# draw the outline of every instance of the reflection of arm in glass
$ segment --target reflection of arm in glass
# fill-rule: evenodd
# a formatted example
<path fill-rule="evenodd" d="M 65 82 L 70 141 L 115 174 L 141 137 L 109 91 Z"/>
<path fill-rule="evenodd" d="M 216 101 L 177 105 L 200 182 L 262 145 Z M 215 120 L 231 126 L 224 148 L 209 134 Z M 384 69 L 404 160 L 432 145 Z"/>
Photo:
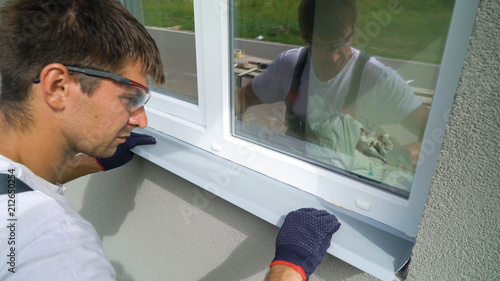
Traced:
<path fill-rule="evenodd" d="M 412 164 L 415 165 L 419 157 L 421 145 L 423 134 L 428 117 L 429 113 L 429 108 L 423 104 L 422 104 L 411 112 L 401 123 L 403 126 L 418 137 L 418 141 L 414 143 L 405 146 L 404 148 L 408 149 L 412 155 L 413 159 Z"/>
<path fill-rule="evenodd" d="M 367 128 L 370 132 L 372 125 L 395 125 L 399 124 L 408 131 L 401 130 L 394 136 L 396 141 L 396 147 L 408 149 L 413 156 L 413 165 L 418 158 L 420 146 L 428 115 L 429 110 L 416 96 L 403 78 L 395 71 L 373 59 L 366 67 L 363 76 L 360 97 L 356 116 L 364 125 L 368 124 Z M 410 137 L 415 139 L 414 143 L 408 144 L 408 141 L 402 141 L 401 137 L 408 139 Z M 404 146 L 397 146 L 400 142 Z"/>
<path fill-rule="evenodd" d="M 242 115 L 246 110 L 249 106 L 256 105 L 262 103 L 262 101 L 256 96 L 254 91 L 253 90 L 252 84 L 250 81 L 249 83 L 237 90 L 235 97 L 235 103 L 237 118 L 242 121 Z"/>
<path fill-rule="evenodd" d="M 235 101 L 236 112 L 238 117 L 241 121 L 241 116 L 246 109 L 251 106 L 263 103 L 271 103 L 284 100 L 288 92 L 290 85 L 293 72 L 299 53 L 299 49 L 292 49 L 282 53 L 262 72 L 246 85 L 237 90 Z"/>
<path fill-rule="evenodd" d="M 409 150 L 413 158 L 412 163 L 414 165 L 416 165 L 419 156 L 421 144 L 425 127 L 426 125 L 429 112 L 429 108 L 420 102 L 416 96 L 403 79 L 395 72 L 394 72 L 400 85 L 396 87 L 396 90 L 401 89 L 401 95 L 405 95 L 413 101 L 408 101 L 406 104 L 410 105 L 415 104 L 417 101 L 419 105 L 416 108 L 413 106 L 409 108 L 415 108 L 404 116 L 404 117 L 399 123 L 412 134 L 416 138 L 415 142 L 409 144 L 405 144 L 402 148 Z M 405 107 L 403 105 L 402 109 L 396 107 L 392 110 L 404 110 Z"/>

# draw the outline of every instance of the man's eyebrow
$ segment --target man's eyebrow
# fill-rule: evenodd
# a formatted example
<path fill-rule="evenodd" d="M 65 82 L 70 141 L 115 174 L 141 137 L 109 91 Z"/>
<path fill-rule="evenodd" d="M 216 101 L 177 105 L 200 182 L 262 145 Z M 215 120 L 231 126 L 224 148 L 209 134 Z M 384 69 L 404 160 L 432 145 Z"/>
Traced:
<path fill-rule="evenodd" d="M 124 93 L 120 95 L 125 96 L 138 96 L 142 95 L 140 91 L 141 90 L 136 89 L 132 89 L 136 87 L 131 87 L 133 88 L 126 89 Z"/>

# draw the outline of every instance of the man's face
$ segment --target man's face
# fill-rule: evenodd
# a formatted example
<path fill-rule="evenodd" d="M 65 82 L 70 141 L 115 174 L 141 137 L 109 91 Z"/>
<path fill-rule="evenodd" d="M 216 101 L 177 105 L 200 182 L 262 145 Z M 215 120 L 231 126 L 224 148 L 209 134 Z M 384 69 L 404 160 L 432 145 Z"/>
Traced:
<path fill-rule="evenodd" d="M 135 86 L 125 85 L 110 79 L 102 78 L 92 95 L 85 94 L 78 89 L 81 92 L 76 92 L 71 116 L 66 124 L 64 129 L 71 149 L 77 152 L 81 152 L 93 157 L 99 157 L 103 158 L 112 156 L 116 150 L 117 145 L 125 142 L 125 138 L 129 136 L 131 131 L 136 127 L 143 128 L 147 126 L 147 119 L 143 106 L 132 112 L 127 105 L 128 99 L 137 92 Z M 141 63 L 133 63 L 127 65 L 121 72 L 116 74 L 139 83 L 143 85 L 147 85 L 147 79 L 143 73 Z"/>
<path fill-rule="evenodd" d="M 308 44 L 311 50 L 312 60 L 315 72 L 319 79 L 324 82 L 329 80 L 337 75 L 347 63 L 352 55 L 351 47 L 353 35 L 353 29 L 350 29 L 344 36 L 335 40 L 326 40 L 315 34 L 313 36 L 312 44 Z"/>

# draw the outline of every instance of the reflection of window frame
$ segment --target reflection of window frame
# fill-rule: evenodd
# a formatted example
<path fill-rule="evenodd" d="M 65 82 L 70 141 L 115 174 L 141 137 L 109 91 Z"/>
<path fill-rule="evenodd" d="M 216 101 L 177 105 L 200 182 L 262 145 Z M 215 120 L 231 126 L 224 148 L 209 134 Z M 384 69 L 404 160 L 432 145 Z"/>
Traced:
<path fill-rule="evenodd" d="M 343 226 L 332 242 L 330 253 L 381 279 L 389 278 L 410 255 L 426 201 L 449 113 L 458 84 L 479 0 L 457 0 L 448 37 L 422 148 L 421 159 L 425 165 L 419 165 L 415 175 L 416 180 L 408 200 L 374 188 L 367 184 L 331 172 L 300 160 L 231 136 L 231 120 L 232 72 L 232 46 L 230 29 L 231 1 L 212 1 L 194 0 L 199 105 L 155 93 L 146 108 L 149 120 L 150 132 L 160 139 L 155 147 L 137 147 L 135 152 L 256 215 L 279 226 L 281 216 L 294 208 L 307 206 L 328 209 L 340 217 Z M 255 180 L 256 186 L 240 189 Z M 233 169 L 226 169 L 223 165 L 232 165 Z M 209 172 L 215 167 L 220 167 L 219 171 Z M 198 166 L 201 162 L 206 166 Z"/>

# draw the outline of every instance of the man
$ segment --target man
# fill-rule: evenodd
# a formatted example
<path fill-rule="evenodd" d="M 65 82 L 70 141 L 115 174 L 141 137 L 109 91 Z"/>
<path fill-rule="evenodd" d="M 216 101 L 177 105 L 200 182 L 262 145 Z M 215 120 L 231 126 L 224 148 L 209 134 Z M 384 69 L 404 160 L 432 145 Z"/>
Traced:
<path fill-rule="evenodd" d="M 100 240 L 94 228 L 77 213 L 63 196 L 65 188 L 60 183 L 100 169 L 110 169 L 126 163 L 133 155 L 128 149 L 138 144 L 155 143 L 150 137 L 132 133 L 133 128 L 144 128 L 147 124 L 144 105 L 150 97 L 147 76 L 152 76 L 157 83 L 163 83 L 165 79 L 159 52 L 153 40 L 142 25 L 115 0 L 76 0 L 54 1 L 10 0 L 0 10 L 0 29 L 2 36 L 0 43 L 0 71 L 2 78 L 2 89 L 0 97 L 0 197 L 1 219 L 9 225 L 0 229 L 0 236 L 7 240 L 2 242 L 3 257 L 0 267 L 0 280 L 115 280 L 115 272 L 103 253 Z M 332 235 L 340 226 L 335 217 L 323 211 L 304 209 L 294 213 L 288 218 L 295 222 L 306 220 L 299 226 L 294 222 L 284 229 L 292 233 L 302 228 L 302 237 L 294 236 L 277 243 L 277 265 L 272 267 L 269 278 L 280 278 L 287 275 L 297 275 L 299 266 L 305 274 L 311 274 L 326 252 Z M 298 239 L 319 250 L 311 251 L 300 249 L 294 243 Z"/>
<path fill-rule="evenodd" d="M 303 0 L 299 7 L 299 22 L 301 35 L 307 47 L 288 50 L 279 55 L 265 70 L 249 83 L 236 92 L 236 110 L 239 116 L 250 106 L 261 103 L 271 103 L 284 100 L 287 105 L 286 121 L 288 128 L 287 134 L 295 136 L 317 145 L 309 145 L 308 156 L 328 158 L 331 151 L 338 151 L 352 156 L 354 150 L 359 149 L 358 140 L 364 132 L 381 132 L 380 125 L 400 124 L 413 134 L 417 141 L 406 146 L 413 156 L 413 165 L 417 161 L 422 137 L 428 114 L 428 108 L 417 99 L 408 85 L 395 71 L 383 65 L 372 56 L 361 69 L 361 82 L 350 84 L 356 70 L 356 65 L 361 59 L 360 51 L 350 47 L 354 36 L 357 11 L 355 0 Z M 305 64 L 299 78 L 300 86 L 292 90 L 291 86 L 300 55 L 302 50 L 307 50 Z M 353 95 L 349 94 L 350 88 L 360 87 Z"/>

